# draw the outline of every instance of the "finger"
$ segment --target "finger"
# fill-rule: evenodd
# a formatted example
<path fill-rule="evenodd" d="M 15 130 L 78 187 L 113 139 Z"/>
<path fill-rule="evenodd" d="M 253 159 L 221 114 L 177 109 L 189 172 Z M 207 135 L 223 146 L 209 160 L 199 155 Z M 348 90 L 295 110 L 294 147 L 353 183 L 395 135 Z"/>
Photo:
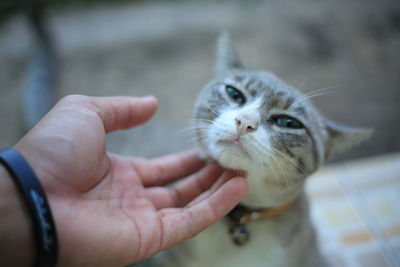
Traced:
<path fill-rule="evenodd" d="M 156 207 L 158 209 L 170 207 L 182 207 L 186 205 L 195 198 L 210 188 L 221 174 L 222 172 L 221 167 L 216 164 L 212 164 L 203 168 L 203 169 L 187 178 L 179 182 L 175 185 L 169 188 L 165 187 L 151 187 L 146 190 L 148 197 Z"/>
<path fill-rule="evenodd" d="M 179 242 L 194 236 L 227 214 L 240 200 L 247 192 L 248 186 L 246 179 L 241 177 L 236 177 L 229 180 L 225 183 L 213 194 L 206 199 L 189 208 L 184 208 L 179 211 L 181 212 L 173 212 L 169 211 L 165 213 L 161 212 L 163 228 L 164 229 L 161 247 L 161 250 L 171 246 Z"/>
<path fill-rule="evenodd" d="M 223 170 L 218 164 L 214 163 L 207 166 L 209 168 L 204 168 L 203 172 L 196 173 L 187 179 L 181 181 L 174 186 L 170 189 L 176 196 L 178 205 L 182 207 L 185 206 L 199 196 L 211 190 L 214 185 L 223 172 Z"/>
<path fill-rule="evenodd" d="M 157 108 L 157 102 L 156 98 L 152 96 L 142 97 L 125 97 L 122 96 L 118 97 L 90 97 L 90 103 L 97 109 L 95 110 L 103 122 L 106 133 L 121 129 L 127 129 L 141 124 L 149 120 L 154 114 Z"/>
<path fill-rule="evenodd" d="M 226 182 L 234 177 L 239 177 L 237 173 L 231 170 L 227 170 L 222 173 L 217 180 L 214 180 L 214 182 L 212 186 L 209 190 L 203 192 L 195 198 L 190 201 L 191 202 L 187 204 L 187 208 L 193 206 L 202 201 L 206 199 L 214 193 Z"/>
<path fill-rule="evenodd" d="M 135 160 L 133 163 L 137 172 L 142 179 L 143 185 L 146 186 L 160 186 L 165 185 L 178 179 L 192 174 L 197 171 L 201 169 L 206 163 L 199 157 L 198 153 L 194 150 L 187 151 L 178 153 L 165 156 L 148 161 L 141 161 Z"/>

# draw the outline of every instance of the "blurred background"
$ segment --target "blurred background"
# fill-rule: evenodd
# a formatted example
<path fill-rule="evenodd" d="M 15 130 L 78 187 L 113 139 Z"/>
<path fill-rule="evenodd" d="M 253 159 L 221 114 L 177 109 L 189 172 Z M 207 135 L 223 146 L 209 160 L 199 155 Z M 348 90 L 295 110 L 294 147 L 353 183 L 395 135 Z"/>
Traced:
<path fill-rule="evenodd" d="M 195 99 L 200 90 L 213 76 L 216 38 L 223 29 L 229 31 L 235 47 L 249 68 L 270 70 L 295 87 L 302 86 L 303 93 L 325 88 L 333 88 L 329 93 L 311 100 L 327 118 L 350 125 L 374 128 L 375 133 L 370 140 L 355 149 L 332 160 L 333 165 L 319 173 L 309 184 L 308 191 L 311 197 L 313 218 L 320 232 L 320 240 L 335 266 L 400 266 L 400 212 L 398 204 L 400 200 L 400 83 L 400 2 L 396 0 L 254 0 L 207 1 L 63 0 L 45 1 L 1 0 L 0 8 L 0 147 L 12 146 L 57 99 L 70 94 L 82 94 L 98 96 L 115 95 L 155 95 L 160 103 L 158 112 L 151 122 L 141 127 L 111 134 L 108 138 L 109 150 L 127 155 L 154 156 L 193 147 L 192 137 L 181 133 L 183 129 L 189 126 Z M 369 158 L 354 162 L 355 158 Z"/>
<path fill-rule="evenodd" d="M 46 98 L 26 111 L 26 89 L 32 81 L 32 68 L 40 53 L 53 57 L 53 61 L 49 63 L 53 72 L 45 73 L 44 81 L 50 81 L 53 100 L 69 94 L 106 95 L 156 95 L 160 101 L 159 112 L 150 124 L 136 130 L 117 133 L 110 136 L 109 145 L 111 150 L 129 154 L 151 156 L 182 149 L 191 146 L 190 137 L 178 133 L 189 124 L 194 101 L 201 88 L 213 75 L 216 37 L 223 30 L 229 30 L 235 47 L 248 67 L 270 70 L 295 87 L 304 83 L 302 91 L 307 92 L 323 88 L 334 88 L 331 93 L 312 99 L 318 109 L 330 119 L 350 125 L 375 128 L 375 134 L 369 141 L 351 152 L 337 157 L 334 161 L 371 156 L 400 150 L 400 5 L 398 0 L 346 0 L 324 1 L 305 0 L 193 1 L 137 1 L 133 0 L 105 1 L 98 0 L 20 1 L 3 0 L 0 7 L 0 147 L 6 147 L 15 143 L 31 125 L 26 119 L 39 109 L 46 109 Z M 43 45 L 38 47 L 37 28 L 32 27 L 35 23 L 42 26 L 42 39 L 49 39 L 51 53 L 43 53 Z M 44 94 L 37 88 L 29 96 L 34 98 Z M 32 15 L 31 8 L 42 10 Z M 45 75 L 57 77 L 53 81 Z"/>

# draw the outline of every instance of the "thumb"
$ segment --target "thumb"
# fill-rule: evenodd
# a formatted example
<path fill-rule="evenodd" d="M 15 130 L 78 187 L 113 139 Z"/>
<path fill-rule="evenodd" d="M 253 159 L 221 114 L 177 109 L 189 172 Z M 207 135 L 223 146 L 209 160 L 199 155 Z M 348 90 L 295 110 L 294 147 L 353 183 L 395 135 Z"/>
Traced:
<path fill-rule="evenodd" d="M 127 129 L 141 124 L 149 120 L 154 114 L 158 106 L 157 100 L 154 96 L 138 97 L 127 97 L 120 96 L 116 97 L 93 97 L 92 102 L 97 108 L 96 112 L 97 112 L 103 122 L 106 133 L 121 129 Z"/>

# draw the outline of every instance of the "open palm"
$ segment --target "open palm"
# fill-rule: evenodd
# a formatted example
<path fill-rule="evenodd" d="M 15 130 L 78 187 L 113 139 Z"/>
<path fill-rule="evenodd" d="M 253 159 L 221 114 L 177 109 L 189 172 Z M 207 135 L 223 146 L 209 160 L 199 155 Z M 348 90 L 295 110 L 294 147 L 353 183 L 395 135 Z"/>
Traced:
<path fill-rule="evenodd" d="M 119 156 L 106 152 L 105 137 L 106 133 L 120 129 L 127 129 L 145 122 L 155 113 L 157 101 L 153 97 L 141 98 L 115 97 L 99 98 L 80 96 L 70 96 L 60 101 L 16 146 L 31 164 L 40 179 L 47 194 L 55 219 L 60 245 L 59 266 L 118 266 L 139 261 L 159 251 L 195 235 L 226 214 L 243 196 L 247 190 L 247 182 L 241 177 L 232 178 L 235 174 L 223 170 L 215 164 L 205 164 L 194 151 L 183 152 L 151 160 Z"/>

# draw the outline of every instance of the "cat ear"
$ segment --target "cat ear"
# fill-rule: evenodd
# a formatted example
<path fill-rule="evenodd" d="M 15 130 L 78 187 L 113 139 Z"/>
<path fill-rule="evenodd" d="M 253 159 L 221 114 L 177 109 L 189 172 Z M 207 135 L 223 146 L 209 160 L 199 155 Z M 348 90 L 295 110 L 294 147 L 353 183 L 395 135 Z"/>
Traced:
<path fill-rule="evenodd" d="M 219 37 L 217 45 L 217 52 L 216 73 L 218 77 L 224 76 L 228 72 L 235 69 L 244 69 L 244 66 L 241 61 L 238 55 L 233 48 L 231 44 L 229 36 L 227 32 L 223 32 Z"/>
<path fill-rule="evenodd" d="M 373 134 L 373 130 L 368 128 L 361 128 L 346 126 L 334 122 L 328 121 L 326 123 L 326 127 L 328 135 L 328 138 L 325 145 L 325 159 L 329 159 L 334 155 L 338 153 L 342 152 L 352 147 L 357 145 L 366 140 Z"/>

